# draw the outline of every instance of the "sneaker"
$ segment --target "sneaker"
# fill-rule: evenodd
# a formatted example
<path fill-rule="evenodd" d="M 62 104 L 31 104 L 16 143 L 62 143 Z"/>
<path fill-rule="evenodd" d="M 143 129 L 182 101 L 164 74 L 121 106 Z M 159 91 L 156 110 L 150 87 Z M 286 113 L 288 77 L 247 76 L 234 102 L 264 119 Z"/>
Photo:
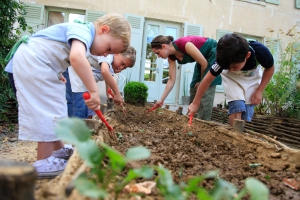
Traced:
<path fill-rule="evenodd" d="M 38 175 L 38 179 L 51 178 L 53 178 L 61 173 L 65 169 L 67 162 L 67 161 L 63 159 L 56 158 L 53 156 L 51 156 L 45 159 L 36 161 L 33 165 Z"/>
<path fill-rule="evenodd" d="M 73 153 L 74 149 L 71 144 L 65 144 L 64 147 L 58 150 L 54 151 L 53 152 L 52 156 L 59 158 L 65 159 L 69 159 L 70 157 Z"/>

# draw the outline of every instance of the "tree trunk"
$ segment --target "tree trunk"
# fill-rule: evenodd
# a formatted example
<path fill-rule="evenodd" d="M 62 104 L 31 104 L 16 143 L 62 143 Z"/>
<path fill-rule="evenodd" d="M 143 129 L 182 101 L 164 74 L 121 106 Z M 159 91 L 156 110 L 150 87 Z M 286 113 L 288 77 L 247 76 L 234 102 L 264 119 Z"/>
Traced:
<path fill-rule="evenodd" d="M 3 161 L 0 161 L 0 199 L 7 200 L 34 200 L 34 187 L 37 176 L 36 172 L 33 166 L 29 164 L 18 162 L 6 160 Z"/>

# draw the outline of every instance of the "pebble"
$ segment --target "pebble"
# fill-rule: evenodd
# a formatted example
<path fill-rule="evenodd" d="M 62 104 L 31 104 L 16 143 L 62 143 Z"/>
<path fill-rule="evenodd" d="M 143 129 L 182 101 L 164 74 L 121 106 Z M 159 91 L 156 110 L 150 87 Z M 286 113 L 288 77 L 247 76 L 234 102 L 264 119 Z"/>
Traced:
<path fill-rule="evenodd" d="M 279 153 L 272 153 L 270 156 L 273 158 L 281 158 L 281 154 Z"/>

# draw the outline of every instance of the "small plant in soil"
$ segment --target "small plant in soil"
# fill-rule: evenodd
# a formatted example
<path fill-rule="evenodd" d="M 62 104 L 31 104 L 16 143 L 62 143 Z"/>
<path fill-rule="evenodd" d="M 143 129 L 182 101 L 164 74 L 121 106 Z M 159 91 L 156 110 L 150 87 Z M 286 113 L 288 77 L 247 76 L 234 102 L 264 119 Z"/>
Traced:
<path fill-rule="evenodd" d="M 87 166 L 91 168 L 88 172 L 82 173 L 75 181 L 75 186 L 80 193 L 91 198 L 104 199 L 111 198 L 118 199 L 126 185 L 133 180 L 141 179 L 149 179 L 153 177 L 155 171 L 157 172 L 155 179 L 159 193 L 165 200 L 183 200 L 193 198 L 204 200 L 240 200 L 246 195 L 250 195 L 251 200 L 268 200 L 269 196 L 269 190 L 263 183 L 253 178 L 247 178 L 245 181 L 245 187 L 239 191 L 235 185 L 220 178 L 218 171 L 209 171 L 203 175 L 194 177 L 185 182 L 178 184 L 173 181 L 172 173 L 161 165 L 157 166 L 149 166 L 145 165 L 140 168 L 124 170 L 128 162 L 149 158 L 150 156 L 150 151 L 142 146 L 130 148 L 123 157 L 120 153 L 101 141 L 98 146 L 91 138 L 91 132 L 82 119 L 75 118 L 71 118 L 61 120 L 56 127 L 56 133 L 61 140 L 74 144 L 79 154 Z M 209 190 L 201 186 L 202 181 L 214 181 L 213 188 Z M 179 173 L 182 175 L 184 168 L 182 167 Z"/>
<path fill-rule="evenodd" d="M 141 82 L 133 82 L 135 81 L 127 83 L 124 87 L 124 99 L 126 103 L 137 104 L 143 105 L 146 103 L 148 95 L 148 89 L 147 85 Z"/>
<path fill-rule="evenodd" d="M 153 175 L 153 169 L 147 166 L 144 166 L 139 169 L 130 169 L 125 177 L 120 180 L 120 176 L 128 162 L 148 158 L 150 155 L 150 151 L 143 147 L 138 147 L 130 148 L 126 153 L 125 157 L 115 150 L 102 142 L 98 146 L 91 138 L 91 134 L 89 129 L 81 119 L 72 118 L 61 120 L 56 128 L 56 132 L 59 138 L 64 141 L 67 141 L 75 145 L 81 158 L 85 161 L 86 165 L 91 168 L 90 172 L 81 174 L 75 181 L 75 186 L 80 193 L 84 195 L 92 198 L 105 199 L 110 194 L 114 194 L 116 200 L 118 198 L 119 194 L 128 183 L 134 179 L 141 178 L 150 179 Z M 108 186 L 115 184 L 112 189 Z"/>

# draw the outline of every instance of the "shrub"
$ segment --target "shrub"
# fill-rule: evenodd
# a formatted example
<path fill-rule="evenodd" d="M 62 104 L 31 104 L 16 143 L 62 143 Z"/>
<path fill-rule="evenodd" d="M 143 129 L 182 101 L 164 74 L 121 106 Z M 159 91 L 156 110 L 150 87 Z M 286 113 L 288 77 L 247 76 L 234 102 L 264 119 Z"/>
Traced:
<path fill-rule="evenodd" d="M 124 98 L 126 103 L 136 104 L 140 104 L 143 105 L 146 103 L 148 95 L 148 88 L 144 83 L 140 82 L 134 82 L 134 81 L 126 84 L 124 88 Z"/>
<path fill-rule="evenodd" d="M 12 106 L 8 103 L 15 99 L 15 97 L 8 80 L 7 73 L 3 71 L 6 65 L 5 58 L 8 53 L 17 40 L 19 39 L 21 32 L 26 30 L 27 26 L 25 19 L 25 4 L 21 2 L 17 1 L 7 0 L 2 0 L 0 6 L 0 11 L 1 15 L 0 26 L 1 27 L 0 31 L 1 35 L 0 40 L 0 88 L 1 93 L 0 96 L 0 120 L 8 121 L 7 116 L 9 113 Z M 17 22 L 20 26 L 14 26 Z"/>
<path fill-rule="evenodd" d="M 298 67 L 300 58 L 299 54 L 300 48 L 299 42 L 300 42 L 299 32 L 296 32 L 295 27 L 294 27 L 287 32 L 289 33 L 280 33 L 286 38 L 287 42 L 284 49 L 282 44 L 281 46 L 281 52 L 279 63 L 278 71 L 274 73 L 273 77 L 268 84 L 263 94 L 264 100 L 260 105 L 262 113 L 270 113 L 270 116 L 295 118 L 299 118 L 300 104 L 299 98 L 300 96 L 300 91 L 297 87 L 297 82 L 299 81 L 299 77 L 300 73 Z"/>

